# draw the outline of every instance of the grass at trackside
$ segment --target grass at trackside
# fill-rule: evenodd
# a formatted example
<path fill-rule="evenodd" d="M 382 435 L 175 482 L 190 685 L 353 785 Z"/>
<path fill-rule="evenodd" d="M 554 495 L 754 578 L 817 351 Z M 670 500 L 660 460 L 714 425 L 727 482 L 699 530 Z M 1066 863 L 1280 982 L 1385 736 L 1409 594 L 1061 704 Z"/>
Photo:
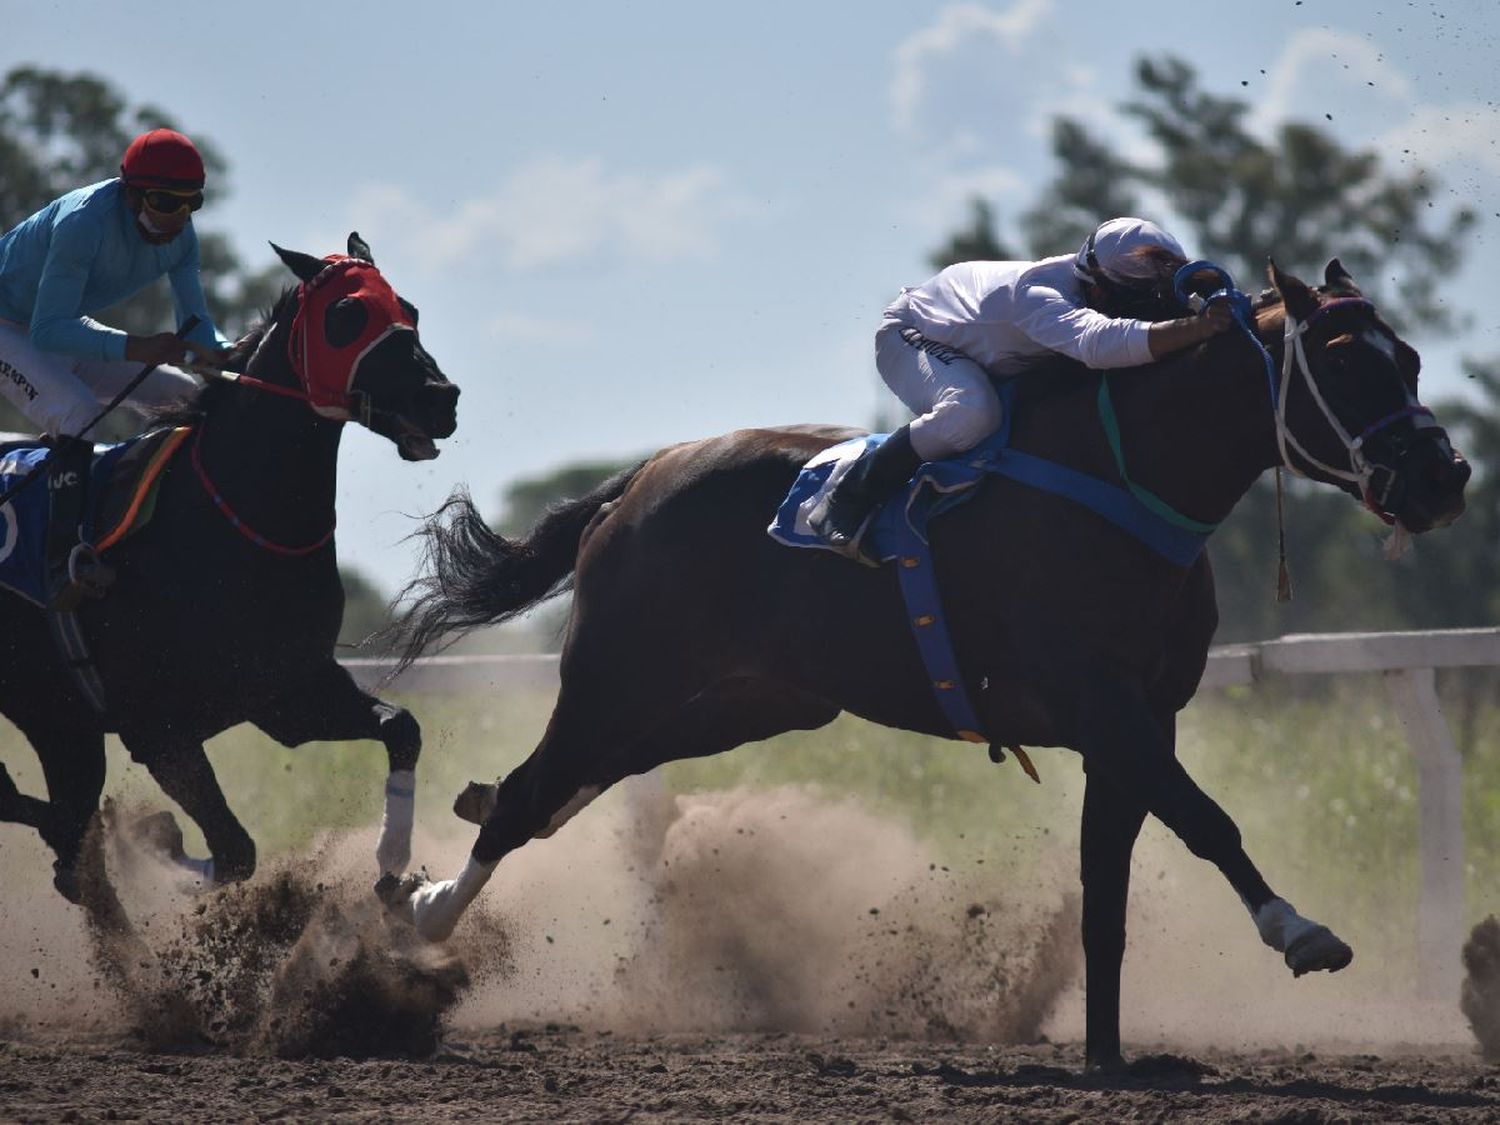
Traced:
<path fill-rule="evenodd" d="M 1360 919 L 1416 910 L 1418 876 L 1416 774 L 1401 727 L 1376 677 L 1372 675 L 1206 695 L 1181 717 L 1179 754 L 1197 779 L 1237 819 L 1253 856 L 1277 873 L 1273 882 L 1295 902 L 1302 895 Z M 1083 779 L 1076 755 L 1055 749 L 1031 752 L 1045 783 L 1035 787 L 1014 762 L 992 765 L 982 748 L 881 729 L 846 716 L 821 731 L 796 733 L 714 758 L 673 764 L 663 774 L 671 791 L 805 784 L 834 797 L 850 796 L 906 821 L 954 861 L 1026 866 L 1042 853 L 1075 846 Z M 286 750 L 247 726 L 215 738 L 209 749 L 227 797 L 268 856 L 304 846 L 323 829 L 371 825 L 379 820 L 386 760 L 377 743 L 321 744 Z M 542 692 L 506 696 L 408 699 L 427 733 L 420 773 L 418 824 L 451 825 L 450 801 L 469 778 L 491 780 L 524 758 L 544 728 L 552 699 Z M 1500 909 L 1500 731 L 1500 708 L 1479 710 L 1466 763 L 1465 811 L 1470 920 Z M 149 776 L 111 740 L 108 793 L 165 805 Z M 0 756 L 25 792 L 43 791 L 36 760 L 12 728 L 0 729 Z M 185 823 L 194 847 L 201 838 Z"/>

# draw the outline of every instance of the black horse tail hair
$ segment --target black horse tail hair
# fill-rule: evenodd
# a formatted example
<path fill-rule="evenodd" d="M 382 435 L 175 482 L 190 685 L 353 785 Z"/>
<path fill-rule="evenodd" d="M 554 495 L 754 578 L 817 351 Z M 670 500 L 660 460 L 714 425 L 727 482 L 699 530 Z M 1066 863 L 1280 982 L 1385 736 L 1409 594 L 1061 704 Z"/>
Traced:
<path fill-rule="evenodd" d="M 455 633 L 454 641 L 476 627 L 503 622 L 569 588 L 583 532 L 604 504 L 620 498 L 643 465 L 644 461 L 608 479 L 587 496 L 554 504 L 524 538 L 510 539 L 492 530 L 477 510 L 466 488 L 459 486 L 413 536 L 423 541 L 423 560 L 418 575 L 397 595 L 396 604 L 408 604 L 408 612 L 394 627 L 401 658 L 392 675 L 402 671 L 441 637 Z"/>

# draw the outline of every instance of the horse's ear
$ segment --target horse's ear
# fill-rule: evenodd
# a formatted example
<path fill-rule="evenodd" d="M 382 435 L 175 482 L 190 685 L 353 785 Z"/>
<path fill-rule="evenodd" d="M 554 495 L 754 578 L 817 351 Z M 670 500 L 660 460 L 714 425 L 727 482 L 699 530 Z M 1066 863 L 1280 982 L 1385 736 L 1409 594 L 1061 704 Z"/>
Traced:
<path fill-rule="evenodd" d="M 309 282 L 326 267 L 327 263 L 323 260 L 301 252 L 287 250 L 271 242 L 273 249 L 289 269 L 303 282 Z"/>
<path fill-rule="evenodd" d="M 1328 263 L 1325 269 L 1325 285 L 1329 288 L 1360 294 L 1359 288 L 1343 265 L 1338 257 L 1334 257 Z"/>
<path fill-rule="evenodd" d="M 374 264 L 374 260 L 368 244 L 361 238 L 357 231 L 350 233 L 347 245 L 349 256 Z"/>
<path fill-rule="evenodd" d="M 1273 286 L 1281 296 L 1286 310 L 1293 316 L 1300 320 L 1304 320 L 1320 306 L 1317 298 L 1301 280 L 1280 270 L 1273 260 L 1268 260 L 1268 276 Z"/>

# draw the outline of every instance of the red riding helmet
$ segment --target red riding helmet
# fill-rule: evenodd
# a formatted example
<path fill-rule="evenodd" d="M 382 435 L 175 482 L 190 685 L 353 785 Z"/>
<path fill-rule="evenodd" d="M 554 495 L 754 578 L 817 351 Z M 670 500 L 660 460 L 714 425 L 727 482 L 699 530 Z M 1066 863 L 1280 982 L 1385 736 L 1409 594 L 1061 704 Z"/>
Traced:
<path fill-rule="evenodd" d="M 158 128 L 137 136 L 126 149 L 120 168 L 121 180 L 130 187 L 176 190 L 196 190 L 204 187 L 205 177 L 204 165 L 198 150 L 187 137 L 171 129 Z"/>

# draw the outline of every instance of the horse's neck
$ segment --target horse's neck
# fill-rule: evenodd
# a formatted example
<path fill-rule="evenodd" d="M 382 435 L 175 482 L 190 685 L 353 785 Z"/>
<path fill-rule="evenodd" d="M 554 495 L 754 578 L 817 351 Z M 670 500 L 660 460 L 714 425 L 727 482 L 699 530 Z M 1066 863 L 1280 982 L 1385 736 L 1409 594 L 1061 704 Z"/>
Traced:
<path fill-rule="evenodd" d="M 1159 365 L 1154 372 L 1112 379 L 1127 469 L 1134 482 L 1157 494 L 1177 511 L 1201 522 L 1221 522 L 1264 470 L 1276 463 L 1273 405 L 1263 358 L 1243 335 L 1233 329 L 1180 358 Z M 1261 333 L 1279 367 L 1279 343 L 1268 320 Z"/>
<path fill-rule="evenodd" d="M 334 524 L 337 460 L 342 425 L 319 417 L 302 401 L 243 386 L 230 387 L 202 421 L 201 461 L 213 484 L 243 522 L 270 539 L 292 544 L 313 541 Z"/>

